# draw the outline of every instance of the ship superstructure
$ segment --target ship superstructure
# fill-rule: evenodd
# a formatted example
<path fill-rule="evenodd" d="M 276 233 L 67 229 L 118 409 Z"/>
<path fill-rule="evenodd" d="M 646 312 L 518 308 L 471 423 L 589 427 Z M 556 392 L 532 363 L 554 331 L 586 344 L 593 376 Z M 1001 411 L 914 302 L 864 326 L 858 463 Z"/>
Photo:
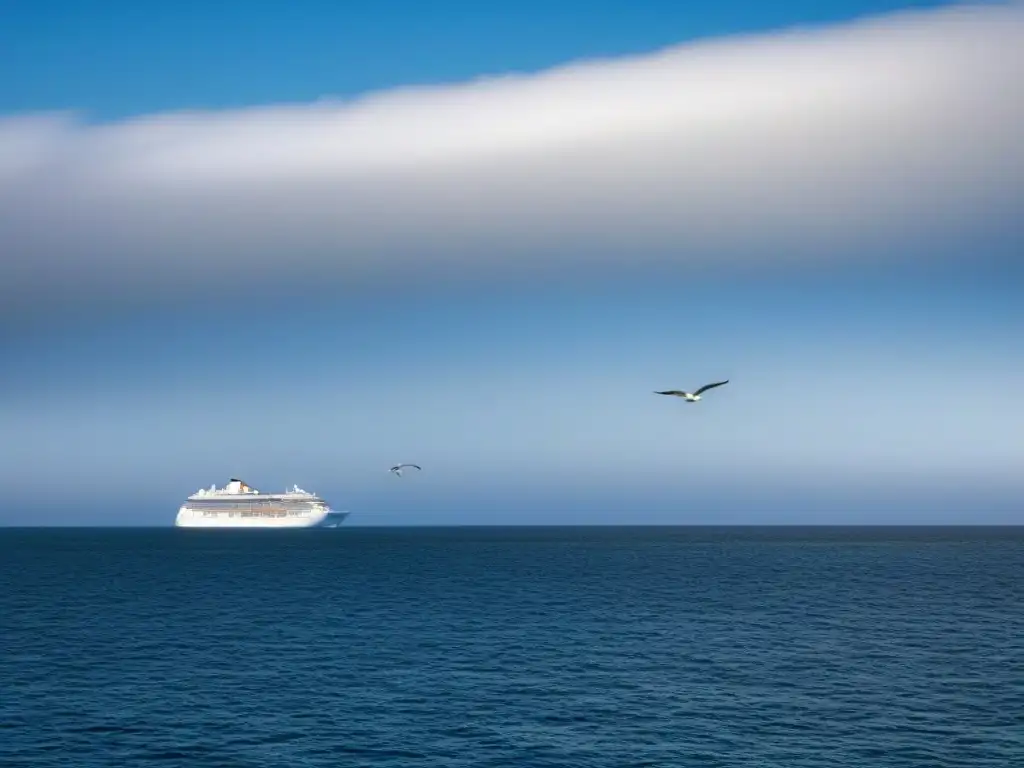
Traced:
<path fill-rule="evenodd" d="M 287 528 L 338 527 L 348 515 L 348 511 L 332 510 L 327 502 L 315 494 L 294 486 L 282 493 L 262 493 L 238 478 L 232 478 L 224 488 L 201 489 L 187 498 L 179 509 L 175 522 L 175 527 L 204 528 Z"/>

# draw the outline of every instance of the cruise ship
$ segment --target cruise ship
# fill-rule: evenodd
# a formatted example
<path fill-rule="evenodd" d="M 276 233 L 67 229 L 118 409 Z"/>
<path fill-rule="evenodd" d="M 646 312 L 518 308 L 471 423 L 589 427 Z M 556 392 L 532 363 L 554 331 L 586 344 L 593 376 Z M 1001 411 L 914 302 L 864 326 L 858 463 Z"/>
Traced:
<path fill-rule="evenodd" d="M 175 527 L 197 528 L 337 528 L 348 515 L 348 511 L 334 510 L 321 498 L 296 486 L 282 493 L 262 493 L 238 478 L 232 478 L 224 488 L 201 489 L 187 498 L 177 512 Z"/>

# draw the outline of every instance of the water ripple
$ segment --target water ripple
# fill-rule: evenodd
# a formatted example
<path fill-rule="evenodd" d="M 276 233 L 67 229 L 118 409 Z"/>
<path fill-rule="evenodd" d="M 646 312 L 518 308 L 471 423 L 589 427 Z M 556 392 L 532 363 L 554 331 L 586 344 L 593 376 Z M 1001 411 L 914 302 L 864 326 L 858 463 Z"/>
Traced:
<path fill-rule="evenodd" d="M 827 531 L 662 529 L 376 530 L 351 528 L 325 535 L 163 531 L 4 531 L 0 540 L 0 766 L 11 767 L 162 765 L 170 768 L 303 766 L 552 767 L 700 766 L 790 768 L 829 766 L 1010 768 L 1024 765 L 1024 532 L 1020 529 Z"/>

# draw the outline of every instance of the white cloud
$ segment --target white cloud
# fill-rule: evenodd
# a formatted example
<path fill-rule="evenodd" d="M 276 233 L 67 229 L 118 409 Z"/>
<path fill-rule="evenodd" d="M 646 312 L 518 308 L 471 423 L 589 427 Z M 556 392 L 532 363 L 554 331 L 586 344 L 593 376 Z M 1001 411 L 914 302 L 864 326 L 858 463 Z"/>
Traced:
<path fill-rule="evenodd" d="M 1024 189 L 1024 99 L 1024 5 L 1013 3 L 907 13 L 840 26 L 688 44 L 640 57 L 576 63 L 546 72 L 484 79 L 460 85 L 397 89 L 359 99 L 228 111 L 167 113 L 96 126 L 63 114 L 0 118 L 0 306 L 24 305 L 55 297 L 142 293 L 148 297 L 228 279 L 241 286 L 294 282 L 341 284 L 412 270 L 415 274 L 488 273 L 591 262 L 627 266 L 646 260 L 771 259 L 839 257 L 882 244 L 893 248 L 1015 225 Z"/>

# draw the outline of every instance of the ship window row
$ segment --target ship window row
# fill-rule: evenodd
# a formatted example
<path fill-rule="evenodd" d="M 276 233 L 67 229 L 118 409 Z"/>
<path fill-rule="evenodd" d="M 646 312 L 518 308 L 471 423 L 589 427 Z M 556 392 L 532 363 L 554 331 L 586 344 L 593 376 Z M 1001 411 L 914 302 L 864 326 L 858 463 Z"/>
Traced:
<path fill-rule="evenodd" d="M 234 517 L 255 517 L 278 518 L 292 516 L 304 516 L 308 513 L 301 511 L 284 511 L 278 512 L 262 511 L 258 512 L 242 511 L 203 511 L 203 517 L 219 517 L 223 516 Z"/>
<path fill-rule="evenodd" d="M 192 510 L 200 512 L 210 512 L 214 513 L 221 512 L 235 512 L 242 511 L 246 512 L 253 511 L 287 511 L 302 514 L 310 510 L 308 508 L 292 509 L 284 509 L 280 507 L 255 507 L 248 505 L 229 506 L 223 505 L 218 505 L 214 507 L 199 505 L 189 505 Z"/>

